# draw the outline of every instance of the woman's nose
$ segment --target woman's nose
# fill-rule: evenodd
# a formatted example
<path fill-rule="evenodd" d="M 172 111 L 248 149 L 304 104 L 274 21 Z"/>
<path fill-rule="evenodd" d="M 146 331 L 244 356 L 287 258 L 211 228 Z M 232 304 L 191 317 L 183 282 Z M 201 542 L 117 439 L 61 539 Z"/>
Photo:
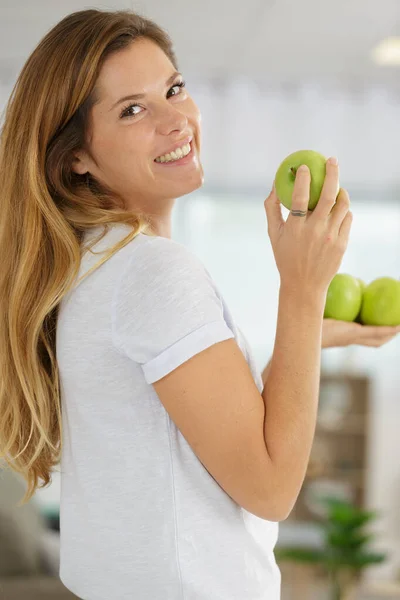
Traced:
<path fill-rule="evenodd" d="M 172 106 L 166 108 L 160 109 L 157 119 L 158 119 L 158 128 L 160 133 L 164 135 L 168 135 L 171 131 L 176 130 L 184 130 L 187 128 L 188 120 L 187 116 L 183 112 Z"/>

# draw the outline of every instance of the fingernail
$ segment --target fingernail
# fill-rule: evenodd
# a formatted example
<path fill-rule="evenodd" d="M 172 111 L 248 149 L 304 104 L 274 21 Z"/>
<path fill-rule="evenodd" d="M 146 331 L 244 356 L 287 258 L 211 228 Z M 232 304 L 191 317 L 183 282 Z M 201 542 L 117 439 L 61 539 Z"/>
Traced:
<path fill-rule="evenodd" d="M 302 165 L 298 168 L 298 172 L 307 172 L 308 170 L 308 169 L 307 165 Z"/>
<path fill-rule="evenodd" d="M 328 161 L 329 163 L 330 164 L 336 166 L 338 165 L 338 161 L 337 157 L 330 157 Z"/>

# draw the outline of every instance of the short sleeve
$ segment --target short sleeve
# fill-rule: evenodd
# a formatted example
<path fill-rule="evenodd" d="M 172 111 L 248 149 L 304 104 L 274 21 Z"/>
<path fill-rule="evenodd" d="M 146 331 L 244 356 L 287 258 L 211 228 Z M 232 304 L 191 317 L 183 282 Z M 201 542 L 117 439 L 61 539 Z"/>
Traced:
<path fill-rule="evenodd" d="M 218 342 L 235 337 L 224 318 L 222 301 L 208 272 L 198 257 L 182 244 L 163 237 L 151 238 L 147 237 L 133 252 L 114 292 L 112 306 L 113 341 L 116 347 L 132 360 L 140 364 L 147 383 L 152 383 L 160 379 L 198 353 Z"/>

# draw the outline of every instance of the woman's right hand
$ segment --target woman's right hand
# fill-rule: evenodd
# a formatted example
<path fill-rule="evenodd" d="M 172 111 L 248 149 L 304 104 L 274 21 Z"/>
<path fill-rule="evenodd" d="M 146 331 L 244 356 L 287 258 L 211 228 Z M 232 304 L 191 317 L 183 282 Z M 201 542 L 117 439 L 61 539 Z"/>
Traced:
<path fill-rule="evenodd" d="M 308 211 L 311 178 L 309 169 L 305 166 L 297 170 L 292 202 L 292 209 L 286 221 L 283 219 L 280 202 L 276 194 L 275 185 L 264 204 L 267 216 L 268 232 L 283 287 L 295 290 L 305 290 L 326 294 L 330 283 L 340 267 L 348 242 L 352 222 L 349 195 L 342 187 L 337 197 L 339 167 L 328 160 L 326 164 L 326 174 L 319 202 L 313 211 Z"/>

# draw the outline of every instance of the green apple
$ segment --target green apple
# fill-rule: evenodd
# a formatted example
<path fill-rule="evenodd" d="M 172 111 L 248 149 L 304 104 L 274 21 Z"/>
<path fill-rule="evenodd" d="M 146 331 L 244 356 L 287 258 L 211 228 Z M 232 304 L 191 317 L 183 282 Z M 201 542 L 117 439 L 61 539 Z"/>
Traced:
<path fill-rule="evenodd" d="M 364 281 L 360 278 L 358 278 L 358 280 L 360 284 L 362 291 L 363 293 L 366 287 L 366 285 Z"/>
<path fill-rule="evenodd" d="M 381 277 L 371 282 L 364 290 L 360 317 L 363 324 L 367 325 L 384 326 L 396 326 L 400 325 L 400 281 L 390 277 Z"/>
<path fill-rule="evenodd" d="M 324 312 L 324 318 L 330 318 L 350 322 L 355 320 L 360 311 L 363 296 L 362 289 L 359 279 L 349 274 L 340 273 L 334 276 L 328 288 Z"/>
<path fill-rule="evenodd" d="M 312 211 L 318 203 L 322 189 L 326 173 L 326 162 L 327 158 L 322 154 L 312 150 L 299 150 L 287 156 L 279 166 L 275 176 L 275 186 L 277 195 L 279 200 L 286 208 L 290 210 L 292 206 L 292 197 L 297 170 L 303 163 L 309 167 L 311 176 L 310 195 L 308 210 Z M 338 185 L 336 198 L 340 190 L 339 182 Z"/>
<path fill-rule="evenodd" d="M 362 324 L 361 317 L 361 312 L 362 304 L 361 304 L 359 312 L 355 320 L 356 323 Z M 366 287 L 366 283 L 360 278 L 358 278 L 358 280 L 360 283 L 361 289 L 363 294 Z"/>

